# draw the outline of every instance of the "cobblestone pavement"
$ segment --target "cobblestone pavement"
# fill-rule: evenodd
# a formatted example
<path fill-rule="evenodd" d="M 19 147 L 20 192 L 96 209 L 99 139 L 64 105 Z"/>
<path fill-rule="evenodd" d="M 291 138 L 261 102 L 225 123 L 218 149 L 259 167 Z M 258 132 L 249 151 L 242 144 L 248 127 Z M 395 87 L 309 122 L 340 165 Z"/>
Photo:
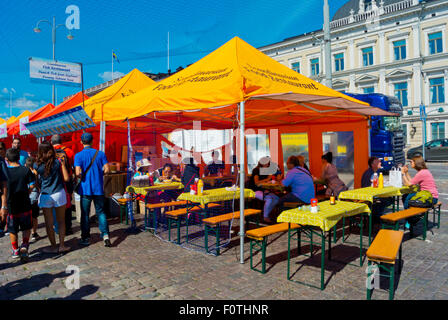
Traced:
<path fill-rule="evenodd" d="M 249 244 L 245 246 L 245 264 L 239 264 L 239 241 L 236 236 L 228 247 L 217 257 L 190 250 L 162 241 L 148 232 L 131 235 L 124 232 L 127 227 L 113 218 L 110 222 L 112 248 L 105 248 L 100 240 L 97 225 L 92 230 L 92 245 L 81 249 L 77 244 L 79 237 L 79 224 L 74 223 L 75 234 L 68 237 L 68 244 L 74 250 L 63 256 L 53 256 L 42 254 L 40 249 L 48 245 L 48 239 L 44 238 L 31 245 L 31 257 L 28 263 L 13 262 L 10 257 L 10 246 L 8 237 L 0 238 L 0 299 L 6 299 L 365 299 L 366 263 L 361 267 L 331 262 L 326 263 L 326 289 L 322 291 L 286 280 L 287 243 L 285 233 L 270 237 L 267 252 L 267 274 L 261 274 L 249 269 Z M 404 265 L 398 282 L 395 299 L 448 299 L 448 206 L 442 212 L 441 229 L 434 228 L 429 231 L 427 241 L 412 239 L 406 233 L 403 248 Z M 293 279 L 310 282 L 318 286 L 320 282 L 320 251 L 317 247 L 313 258 L 297 257 L 293 253 L 292 273 L 299 269 Z M 358 245 L 341 244 L 340 233 L 338 241 L 332 250 L 332 258 L 357 263 Z M 430 164 L 436 175 L 442 203 L 448 204 L 447 164 Z M 80 267 L 80 290 L 70 290 L 66 288 L 65 281 L 68 275 L 65 271 L 68 264 Z M 383 290 L 374 290 L 373 299 L 387 299 L 387 292 Z M 360 238 L 355 229 L 349 240 L 354 243 Z M 43 217 L 40 218 L 39 234 L 44 235 Z"/>

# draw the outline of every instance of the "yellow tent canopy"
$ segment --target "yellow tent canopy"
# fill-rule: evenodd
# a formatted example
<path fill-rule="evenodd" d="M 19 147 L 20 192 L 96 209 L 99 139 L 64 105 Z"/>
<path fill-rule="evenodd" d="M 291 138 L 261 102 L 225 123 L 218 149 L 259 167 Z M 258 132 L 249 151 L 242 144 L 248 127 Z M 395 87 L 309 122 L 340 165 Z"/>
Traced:
<path fill-rule="evenodd" d="M 2 118 L 0 118 L 0 125 L 6 122 L 7 121 Z"/>
<path fill-rule="evenodd" d="M 262 53 L 236 36 L 221 47 L 187 68 L 133 95 L 112 103 L 107 107 L 120 112 L 108 113 L 107 121 L 128 119 L 143 121 L 143 116 L 149 121 L 173 128 L 189 124 L 194 120 L 202 120 L 205 126 L 209 123 L 210 127 L 219 128 L 234 127 L 237 102 L 246 101 L 246 117 L 248 126 L 260 124 L 264 127 L 275 126 L 282 123 L 301 122 L 308 120 L 339 118 L 346 120 L 352 118 L 364 119 L 371 115 L 392 115 L 381 110 L 331 89 L 292 70 Z"/>
<path fill-rule="evenodd" d="M 15 116 L 10 117 L 7 121 L 6 120 L 7 126 L 8 126 L 15 122 L 17 119 Z"/>
<path fill-rule="evenodd" d="M 19 120 L 27 116 L 31 115 L 31 112 L 27 110 L 23 112 L 16 118 L 14 116 L 10 118 L 7 122 L 7 127 L 8 127 L 17 122 L 17 124 Z"/>
<path fill-rule="evenodd" d="M 142 89 L 154 84 L 155 82 L 137 69 L 134 69 L 117 82 L 85 101 L 85 106 L 84 108 L 87 114 L 91 117 L 94 122 L 108 121 L 115 117 L 118 114 L 122 115 L 128 112 L 121 107 L 111 107 L 110 104 L 115 101 L 120 101 L 126 97 L 134 94 Z"/>

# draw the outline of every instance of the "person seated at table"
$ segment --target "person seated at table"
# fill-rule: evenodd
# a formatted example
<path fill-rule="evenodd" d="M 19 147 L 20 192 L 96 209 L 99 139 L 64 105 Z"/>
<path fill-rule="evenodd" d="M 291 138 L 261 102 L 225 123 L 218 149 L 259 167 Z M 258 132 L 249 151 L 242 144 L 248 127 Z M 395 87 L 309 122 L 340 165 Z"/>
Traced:
<path fill-rule="evenodd" d="M 401 169 L 403 177 L 403 185 L 408 186 L 415 185 L 419 185 L 421 191 L 425 190 L 430 192 L 433 197 L 433 204 L 437 204 L 439 195 L 435 181 L 432 174 L 428 169 L 424 160 L 422 156 L 414 156 L 410 161 L 411 167 L 417 171 L 417 173 L 412 179 L 408 171 L 408 165 L 403 166 Z M 405 209 L 409 208 L 408 202 L 416 193 L 410 193 L 410 194 L 403 196 L 403 204 Z"/>
<path fill-rule="evenodd" d="M 368 169 L 363 173 L 361 181 L 361 186 L 362 188 L 371 187 L 373 179 L 374 174 L 377 173 L 379 176 L 379 170 L 381 167 L 381 161 L 378 157 L 374 156 L 373 156 L 368 159 Z"/>
<path fill-rule="evenodd" d="M 326 186 L 325 194 L 328 198 L 333 193 L 335 197 L 339 197 L 338 196 L 340 192 L 348 190 L 347 186 L 344 183 L 338 176 L 338 172 L 336 166 L 332 162 L 333 159 L 332 152 L 328 152 L 321 157 L 322 161 L 322 172 L 320 178 L 312 177 L 315 183 L 327 185 Z"/>
<path fill-rule="evenodd" d="M 283 186 L 292 188 L 290 192 L 280 198 L 276 195 L 271 193 L 265 197 L 266 201 L 270 203 L 264 214 L 264 219 L 266 223 L 273 223 L 269 216 L 274 207 L 278 205 L 283 212 L 283 204 L 286 202 L 295 202 L 305 204 L 311 204 L 311 199 L 315 197 L 314 185 L 312 176 L 306 169 L 300 166 L 299 159 L 295 156 L 290 156 L 287 161 L 287 165 L 288 171 L 286 177 L 280 182 Z"/>
<path fill-rule="evenodd" d="M 184 165 L 184 169 L 183 174 L 181 178 L 181 181 L 184 186 L 184 192 L 190 192 L 190 186 L 195 183 L 195 179 L 200 177 L 200 171 L 199 167 L 195 164 L 193 157 L 187 157 L 182 161 Z"/>
<path fill-rule="evenodd" d="M 163 175 L 159 176 L 158 182 L 179 182 L 182 180 L 174 174 L 174 172 L 172 164 L 168 163 L 163 166 L 162 174 Z M 179 195 L 179 190 L 164 190 L 157 193 L 161 202 L 168 202 L 176 200 Z"/>
<path fill-rule="evenodd" d="M 147 158 L 144 158 L 136 163 L 137 168 L 137 172 L 134 174 L 134 178 L 135 177 L 146 175 L 149 175 L 150 171 L 150 169 L 152 166 L 152 165 Z"/>
<path fill-rule="evenodd" d="M 282 175 L 281 173 L 275 165 L 271 165 L 270 157 L 262 157 L 258 162 L 257 166 L 253 169 L 247 186 L 255 192 L 255 198 L 265 202 L 264 205 L 264 217 L 268 217 L 270 212 L 271 202 L 273 198 L 271 197 L 266 198 L 271 192 L 262 188 L 260 184 L 271 182 L 273 179 L 277 181 L 277 177 Z"/>
<path fill-rule="evenodd" d="M 374 174 L 376 173 L 378 174 L 381 167 L 381 161 L 377 156 L 373 156 L 368 159 L 368 164 L 369 168 L 364 172 L 361 181 L 361 188 L 371 187 L 373 179 Z M 372 211 L 374 214 L 383 215 L 386 207 L 390 206 L 393 202 L 392 196 L 387 198 L 379 198 L 375 200 L 372 207 Z"/>
<path fill-rule="evenodd" d="M 159 176 L 159 182 L 166 182 L 168 181 L 179 182 L 182 180 L 175 175 L 173 165 L 169 163 L 168 163 L 164 165 L 162 169 L 162 174 L 163 175 Z"/>
<path fill-rule="evenodd" d="M 211 156 L 212 154 L 212 161 L 208 163 L 206 167 L 205 166 L 204 176 L 217 176 L 221 175 L 222 177 L 225 167 L 224 163 L 220 160 L 219 159 L 219 152 L 215 150 L 213 150 Z"/>
<path fill-rule="evenodd" d="M 298 155 L 297 157 L 299 161 L 299 166 L 305 169 L 309 172 L 310 172 L 310 171 L 305 161 L 305 157 L 302 155 Z"/>

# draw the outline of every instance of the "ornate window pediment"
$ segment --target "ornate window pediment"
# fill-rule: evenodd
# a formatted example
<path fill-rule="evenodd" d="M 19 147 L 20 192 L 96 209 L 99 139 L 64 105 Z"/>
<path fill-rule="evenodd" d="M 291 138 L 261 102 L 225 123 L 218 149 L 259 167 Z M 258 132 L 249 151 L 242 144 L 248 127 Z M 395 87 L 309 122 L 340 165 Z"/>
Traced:
<path fill-rule="evenodd" d="M 365 83 L 369 83 L 378 82 L 379 77 L 370 75 L 364 74 L 366 75 L 362 75 L 355 80 L 355 83 L 358 84 Z"/>
<path fill-rule="evenodd" d="M 393 71 L 386 75 L 386 79 L 401 78 L 408 78 L 412 77 L 413 73 L 414 72 L 410 71 L 399 69 L 397 69 Z"/>

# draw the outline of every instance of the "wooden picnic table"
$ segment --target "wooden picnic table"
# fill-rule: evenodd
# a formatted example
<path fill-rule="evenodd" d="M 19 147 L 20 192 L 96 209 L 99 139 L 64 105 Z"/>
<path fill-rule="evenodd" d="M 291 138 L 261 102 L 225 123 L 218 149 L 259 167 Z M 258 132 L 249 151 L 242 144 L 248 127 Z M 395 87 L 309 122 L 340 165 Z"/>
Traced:
<path fill-rule="evenodd" d="M 404 186 L 400 188 L 391 186 L 386 186 L 388 187 L 378 188 L 370 187 L 354 189 L 341 192 L 338 197 L 339 200 L 358 201 L 363 201 L 368 202 L 371 207 L 377 198 L 383 198 L 394 197 L 393 209 L 393 213 L 394 212 L 399 210 L 399 196 L 413 192 L 412 191 L 412 187 Z M 369 217 L 369 244 L 371 243 L 372 223 L 372 214 Z"/>
<path fill-rule="evenodd" d="M 184 185 L 180 182 L 159 182 L 161 183 L 156 183 L 152 186 L 143 187 L 133 186 L 131 185 L 126 188 L 126 191 L 130 193 L 139 194 L 145 194 L 149 191 L 154 191 L 175 190 L 179 190 L 184 188 Z"/>
<path fill-rule="evenodd" d="M 336 242 L 336 226 L 339 221 L 347 217 L 352 217 L 357 215 L 361 215 L 360 226 L 360 267 L 363 263 L 362 256 L 363 241 L 362 243 L 363 229 L 363 216 L 366 214 L 370 215 L 371 212 L 367 204 L 343 201 L 337 201 L 335 205 L 330 205 L 330 201 L 323 201 L 318 204 L 320 208 L 319 212 L 313 213 L 297 208 L 283 211 L 277 218 L 278 223 L 284 222 L 288 223 L 288 256 L 287 279 L 290 280 L 290 263 L 291 249 L 290 242 L 296 234 L 300 253 L 301 238 L 301 231 L 308 235 L 310 239 L 310 249 L 311 255 L 313 250 L 313 235 L 315 234 L 321 238 L 321 284 L 320 289 L 324 290 L 325 253 L 326 239 L 328 235 L 328 259 L 331 260 L 331 232 L 334 231 L 334 242 Z M 297 224 L 301 226 L 300 228 L 292 229 L 290 224 Z M 314 286 L 307 283 L 298 282 L 310 286 Z M 314 229 L 318 228 L 320 232 Z"/>

